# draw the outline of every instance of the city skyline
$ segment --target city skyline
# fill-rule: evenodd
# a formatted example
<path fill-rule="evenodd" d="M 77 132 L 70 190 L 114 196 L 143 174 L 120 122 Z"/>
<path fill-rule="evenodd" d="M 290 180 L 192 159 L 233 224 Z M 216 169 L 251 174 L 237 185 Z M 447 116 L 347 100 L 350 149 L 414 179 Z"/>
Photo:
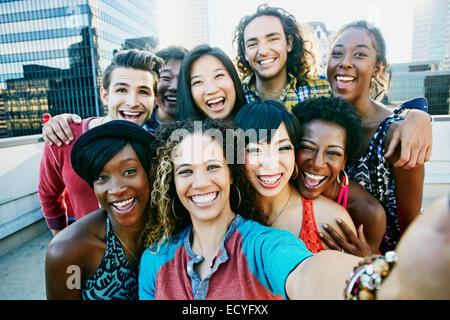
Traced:
<path fill-rule="evenodd" d="M 233 56 L 232 37 L 233 30 L 243 16 L 254 12 L 259 4 L 266 3 L 272 6 L 282 7 L 294 15 L 299 22 L 309 22 L 320 21 L 324 23 L 329 31 L 336 31 L 345 24 L 353 21 L 362 19 L 370 21 L 380 28 L 386 40 L 388 60 L 392 63 L 407 62 L 411 61 L 412 54 L 413 13 L 414 0 L 399 0 L 395 1 L 383 0 L 368 0 L 363 2 L 355 0 L 342 0 L 338 2 L 330 0 L 326 0 L 316 3 L 282 0 L 263 1 L 259 0 L 242 1 L 236 0 L 223 1 L 219 0 L 208 0 L 210 25 L 209 30 L 209 43 L 213 46 L 217 46 L 221 48 L 231 56 Z M 179 25 L 179 19 L 174 19 L 177 14 L 176 0 L 157 0 L 158 7 L 156 13 L 158 20 L 160 40 L 160 46 L 163 47 L 172 44 L 177 41 L 184 41 L 176 37 L 176 30 L 183 27 Z M 402 12 L 400 24 L 399 12 Z"/>

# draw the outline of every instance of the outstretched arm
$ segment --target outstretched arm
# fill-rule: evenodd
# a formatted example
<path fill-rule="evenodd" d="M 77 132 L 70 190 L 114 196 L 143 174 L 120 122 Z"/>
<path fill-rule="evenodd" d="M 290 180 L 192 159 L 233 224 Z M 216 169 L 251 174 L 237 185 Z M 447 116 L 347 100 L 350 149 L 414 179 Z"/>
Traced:
<path fill-rule="evenodd" d="M 65 144 L 69 144 L 74 138 L 72 132 L 70 128 L 69 123 L 81 124 L 81 119 L 78 115 L 74 114 L 62 114 L 53 117 L 44 124 L 42 131 L 42 137 L 47 144 L 51 145 L 55 144 L 58 146 Z"/>
<path fill-rule="evenodd" d="M 397 249 L 398 260 L 397 265 L 383 284 L 378 295 L 379 299 L 436 299 L 449 300 L 450 298 L 450 194 L 437 200 L 425 211 L 424 215 L 417 217 L 402 237 Z"/>
<path fill-rule="evenodd" d="M 398 257 L 397 264 L 382 284 L 377 293 L 377 299 L 450 299 L 450 275 L 449 271 L 450 265 L 450 196 L 445 196 L 433 204 L 423 215 L 418 217 L 411 225 L 401 240 L 397 248 Z M 299 264 L 290 274 L 286 281 L 286 291 L 290 299 L 342 299 L 346 281 L 349 280 L 349 275 L 362 259 L 348 254 L 330 250 L 322 251 Z"/>

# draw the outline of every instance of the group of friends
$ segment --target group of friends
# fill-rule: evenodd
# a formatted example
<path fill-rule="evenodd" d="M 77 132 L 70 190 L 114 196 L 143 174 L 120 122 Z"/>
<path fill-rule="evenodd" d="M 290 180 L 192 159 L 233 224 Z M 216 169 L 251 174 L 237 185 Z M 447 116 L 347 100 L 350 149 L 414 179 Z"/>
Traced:
<path fill-rule="evenodd" d="M 48 246 L 46 257 L 46 287 L 48 299 L 389 299 L 450 299 L 449 197 L 442 198 L 421 215 L 424 164 L 431 156 L 431 122 L 424 99 L 415 99 L 391 111 L 379 102 L 389 88 L 391 76 L 383 37 L 378 29 L 364 21 L 348 24 L 337 33 L 331 48 L 326 77 L 315 75 L 310 64 L 314 60 L 295 17 L 281 8 L 260 5 L 254 14 L 243 17 L 235 30 L 234 39 L 237 51 L 235 63 L 219 48 L 201 45 L 189 50 L 174 45 L 154 54 L 138 50 L 119 51 L 104 72 L 100 96 L 107 109 L 105 116 L 84 119 L 68 114 L 55 116 L 42 127 L 45 144 L 40 171 L 39 195 L 47 224 L 55 236 Z M 67 285 L 69 266 L 78 266 L 81 285 L 75 288 Z M 364 277 L 380 282 L 374 288 Z"/>

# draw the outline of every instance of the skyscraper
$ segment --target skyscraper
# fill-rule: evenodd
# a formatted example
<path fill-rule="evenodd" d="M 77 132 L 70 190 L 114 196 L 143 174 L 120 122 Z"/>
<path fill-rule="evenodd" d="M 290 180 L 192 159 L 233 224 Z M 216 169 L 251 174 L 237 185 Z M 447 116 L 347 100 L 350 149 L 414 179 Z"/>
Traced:
<path fill-rule="evenodd" d="M 177 28 L 176 31 L 174 44 L 179 44 L 184 46 L 188 49 L 192 49 L 196 45 L 210 42 L 209 36 L 210 24 L 209 17 L 211 1 L 205 0 L 175 0 L 175 8 L 177 25 L 182 27 Z"/>
<path fill-rule="evenodd" d="M 101 84 L 101 71 L 110 63 L 114 51 L 132 44 L 138 44 L 146 49 L 157 44 L 157 26 L 155 12 L 156 0 L 45 0 L 8 0 L 0 2 L 0 95 L 2 110 L 0 110 L 0 137 L 40 133 L 43 113 L 48 112 L 53 115 L 65 112 L 76 113 L 83 117 L 98 115 L 103 113 L 99 96 L 99 88 Z M 6 129 L 1 125 L 2 111 L 6 120 Z"/>
<path fill-rule="evenodd" d="M 436 60 L 440 61 L 439 70 L 450 70 L 450 0 L 415 0 L 414 5 L 413 32 L 412 57 L 412 61 L 423 61 Z"/>

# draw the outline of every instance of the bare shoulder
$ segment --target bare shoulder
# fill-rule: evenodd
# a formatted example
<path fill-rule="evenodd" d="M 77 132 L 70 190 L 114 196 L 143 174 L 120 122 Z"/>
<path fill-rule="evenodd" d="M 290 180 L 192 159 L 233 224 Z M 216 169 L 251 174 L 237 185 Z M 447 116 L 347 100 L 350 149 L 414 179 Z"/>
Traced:
<path fill-rule="evenodd" d="M 352 220 L 347 210 L 337 203 L 324 196 L 320 196 L 314 200 L 314 214 L 317 226 L 320 231 L 323 224 L 326 223 L 332 226 L 336 230 L 340 230 L 336 222 L 336 219 L 342 219 L 356 234 L 356 229 Z"/>
<path fill-rule="evenodd" d="M 358 183 L 350 179 L 349 190 L 348 209 L 350 213 L 354 212 L 363 215 L 385 216 L 385 212 L 383 207 L 379 201 L 366 190 Z"/>
<path fill-rule="evenodd" d="M 104 229 L 104 211 L 100 209 L 87 215 L 64 229 L 55 236 L 48 245 L 46 256 L 46 262 L 56 262 L 81 265 L 92 254 L 96 252 L 96 247 L 101 247 L 102 243 L 102 234 L 101 230 Z"/>

